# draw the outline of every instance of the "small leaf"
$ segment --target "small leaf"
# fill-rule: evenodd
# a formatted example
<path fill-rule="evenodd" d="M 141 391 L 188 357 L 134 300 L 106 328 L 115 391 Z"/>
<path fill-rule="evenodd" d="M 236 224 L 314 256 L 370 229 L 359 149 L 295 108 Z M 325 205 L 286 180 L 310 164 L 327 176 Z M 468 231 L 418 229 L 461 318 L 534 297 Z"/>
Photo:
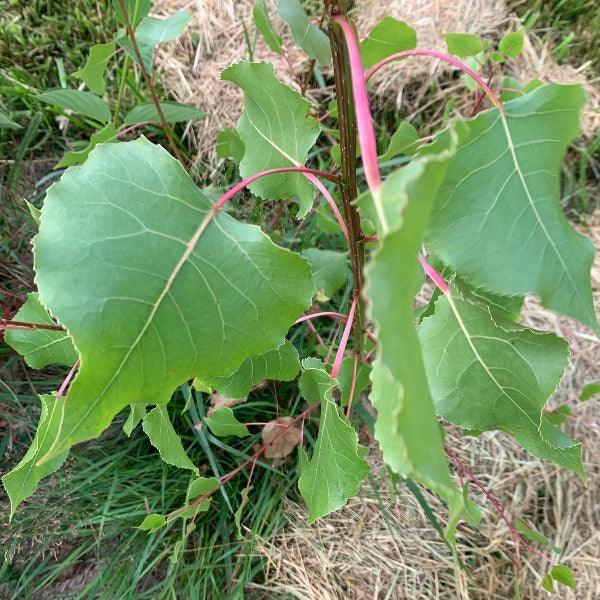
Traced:
<path fill-rule="evenodd" d="M 446 33 L 444 36 L 449 53 L 461 57 L 468 57 L 475 56 L 484 50 L 483 42 L 479 36 L 471 34 L 461 33 Z"/>
<path fill-rule="evenodd" d="M 253 11 L 253 16 L 256 27 L 260 31 L 271 50 L 276 53 L 280 53 L 282 45 L 282 40 L 273 29 L 265 3 L 265 0 L 255 0 Z"/>
<path fill-rule="evenodd" d="M 324 363 L 318 359 L 310 357 L 303 360 L 302 365 L 303 372 L 299 380 L 299 386 L 302 397 L 309 403 L 314 404 L 321 402 L 322 397 L 331 388 L 331 380 L 328 373 L 326 372 Z"/>
<path fill-rule="evenodd" d="M 203 418 L 206 424 L 214 435 L 218 437 L 234 436 L 239 437 L 247 437 L 250 433 L 247 427 L 236 418 L 231 408 L 227 407 L 221 407 L 210 416 Z"/>
<path fill-rule="evenodd" d="M 302 374 L 301 379 L 308 378 L 317 380 L 317 385 L 310 388 L 319 390 L 321 405 L 319 431 L 311 457 L 303 467 L 298 485 L 309 511 L 308 517 L 309 523 L 343 507 L 348 499 L 356 495 L 362 481 L 369 473 L 369 465 L 359 454 L 358 434 L 346 419 L 341 417 L 337 407 L 332 398 L 332 391 L 336 384 L 323 369 L 319 370 L 314 363 L 308 363 L 311 368 Z"/>
<path fill-rule="evenodd" d="M 174 102 L 162 102 L 160 103 L 166 122 L 180 122 L 198 119 L 206 115 L 205 113 L 194 107 Z M 129 126 L 140 123 L 160 123 L 160 117 L 155 105 L 152 103 L 140 104 L 136 106 L 128 112 L 124 119 L 124 125 Z"/>
<path fill-rule="evenodd" d="M 39 481 L 59 469 L 66 459 L 68 452 L 62 452 L 57 454 L 49 461 L 39 464 L 39 459 L 44 456 L 51 446 L 59 430 L 64 412 L 64 397 L 57 400 L 51 395 L 40 396 L 41 406 L 41 414 L 36 433 L 30 448 L 18 464 L 9 472 L 2 477 L 4 487 L 10 499 L 11 508 L 10 515 L 11 519 L 20 503 L 33 494 Z"/>
<path fill-rule="evenodd" d="M 531 528 L 522 520 L 517 518 L 514 522 L 515 527 L 519 533 L 529 540 L 542 545 L 551 547 L 552 545 L 549 539 L 540 533 L 535 530 Z"/>
<path fill-rule="evenodd" d="M 130 412 L 123 426 L 123 430 L 126 435 L 130 438 L 132 432 L 137 426 L 142 419 L 144 419 L 147 413 L 145 403 L 134 403 L 130 405 Z"/>
<path fill-rule="evenodd" d="M 126 0 L 124 2 L 129 20 L 134 28 L 138 25 L 140 21 L 148 15 L 152 6 L 152 0 Z M 116 14 L 117 20 L 121 25 L 125 25 L 125 20 L 121 9 L 120 0 L 111 0 Z"/>
<path fill-rule="evenodd" d="M 206 383 L 212 388 L 216 389 L 221 397 L 228 397 L 229 403 L 220 402 L 218 406 L 233 406 L 241 402 L 235 400 L 231 403 L 232 398 L 245 398 L 254 386 L 264 380 L 289 381 L 293 380 L 299 372 L 300 366 L 297 349 L 288 340 L 284 340 L 277 348 L 259 356 L 247 358 L 237 371 L 228 377 L 216 378 Z M 213 402 L 214 406 L 208 412 L 209 417 L 214 411 L 217 403 Z"/>
<path fill-rule="evenodd" d="M 178 38 L 183 32 L 187 24 L 193 16 L 191 12 L 184 10 L 176 13 L 164 19 L 158 19 L 150 17 L 145 17 L 139 24 L 135 32 L 137 44 L 145 67 L 148 71 L 152 71 L 152 63 L 154 50 L 157 45 Z M 132 46 L 128 38 L 124 36 L 116 40 L 125 50 L 136 63 L 138 61 Z"/>
<path fill-rule="evenodd" d="M 166 524 L 167 521 L 163 515 L 152 513 L 144 518 L 142 522 L 137 528 L 137 529 L 151 533 L 156 531 Z"/>
<path fill-rule="evenodd" d="M 4 332 L 5 342 L 23 356 L 26 362 L 31 368 L 40 369 L 52 364 L 72 366 L 78 358 L 77 353 L 69 336 L 66 331 L 42 329 L 8 329 Z M 37 292 L 28 293 L 26 301 L 14 316 L 12 320 L 50 325 L 57 324 L 50 316 L 47 310 L 41 303 Z"/>
<path fill-rule="evenodd" d="M 2 110 L 0 110 L 0 129 L 6 128 L 7 129 L 20 129 L 23 127 L 17 123 L 13 120 Z"/>
<path fill-rule="evenodd" d="M 231 128 L 227 128 L 218 133 L 216 144 L 216 153 L 218 158 L 232 158 L 235 162 L 240 163 L 244 155 L 244 144 L 236 130 Z"/>
<path fill-rule="evenodd" d="M 499 42 L 499 50 L 511 58 L 516 58 L 520 54 L 523 49 L 524 43 L 524 33 L 522 29 L 505 35 Z"/>
<path fill-rule="evenodd" d="M 571 408 L 567 405 L 563 404 L 554 410 L 553 411 L 545 412 L 545 416 L 553 425 L 559 426 L 564 423 L 567 419 L 572 413 Z"/>
<path fill-rule="evenodd" d="M 321 66 L 327 66 L 331 61 L 331 53 L 329 40 L 327 35 L 318 27 L 311 23 L 309 18 L 299 0 L 279 0 L 277 9 L 280 16 L 290 27 L 295 43 L 299 46 L 312 58 L 318 61 Z"/>
<path fill-rule="evenodd" d="M 100 130 L 92 134 L 89 143 L 86 148 L 80 151 L 71 151 L 65 154 L 58 164 L 54 168 L 56 169 L 81 164 L 88 158 L 90 152 L 100 143 L 111 143 L 117 141 L 117 131 L 112 121 Z"/>
<path fill-rule="evenodd" d="M 298 93 L 279 81 L 271 64 L 263 62 L 255 63 L 241 61 L 222 71 L 222 79 L 233 82 L 244 90 L 245 109 L 237 124 L 237 129 L 245 148 L 244 156 L 240 163 L 240 175 L 245 178 L 259 171 L 280 167 L 304 164 L 319 134 L 319 125 L 315 118 L 309 115 L 310 103 Z M 300 199 L 301 214 L 306 214 L 312 205 L 314 193 L 312 186 L 303 175 L 296 173 L 282 173 L 262 178 L 249 185 L 249 189 L 260 198 Z"/>
<path fill-rule="evenodd" d="M 331 298 L 347 281 L 350 273 L 348 266 L 348 254 L 345 252 L 340 252 L 329 250 L 323 250 L 315 248 L 310 248 L 301 253 L 309 262 L 311 269 L 315 293 L 318 302 L 325 302 Z"/>
<path fill-rule="evenodd" d="M 384 162 L 403 154 L 410 155 L 414 154 L 418 145 L 418 134 L 415 128 L 406 121 L 402 121 L 392 136 L 388 148 L 384 154 L 379 157 L 380 162 Z"/>
<path fill-rule="evenodd" d="M 585 385 L 581 392 L 578 400 L 583 402 L 588 400 L 594 396 L 600 393 L 600 382 L 594 382 Z"/>
<path fill-rule="evenodd" d="M 574 577 L 571 569 L 567 565 L 559 564 L 552 567 L 550 573 L 553 579 L 558 582 L 573 589 L 577 588 L 576 587 Z"/>
<path fill-rule="evenodd" d="M 34 206 L 32 203 L 25 199 L 25 202 L 31 216 L 35 222 L 39 229 L 41 214 L 41 210 Z"/>
<path fill-rule="evenodd" d="M 286 457 L 291 454 L 298 444 L 302 443 L 302 430 L 298 424 L 293 424 L 293 418 L 285 416 L 277 418 L 267 423 L 263 428 L 261 435 L 263 444 L 270 444 L 266 449 L 264 453 L 265 458 L 270 459 L 281 459 Z M 285 430 L 282 434 L 283 428 Z"/>
<path fill-rule="evenodd" d="M 546 591 L 550 593 L 554 593 L 554 581 L 551 575 L 550 574 L 546 574 L 543 578 L 541 582 L 541 587 Z"/>
<path fill-rule="evenodd" d="M 390 16 L 385 16 L 380 22 L 376 24 L 366 37 L 360 44 L 360 50 L 363 67 L 367 69 L 374 65 L 378 62 L 398 52 L 414 49 L 416 47 L 417 39 L 416 31 L 407 25 L 405 22 L 397 20 Z"/>
<path fill-rule="evenodd" d="M 205 495 L 215 490 L 219 487 L 219 483 L 217 477 L 212 477 L 208 478 L 204 477 L 200 477 L 193 480 L 188 487 L 187 496 L 187 501 L 189 502 L 197 498 Z"/>
<path fill-rule="evenodd" d="M 115 52 L 115 41 L 104 44 L 95 44 L 91 48 L 84 68 L 73 73 L 73 76 L 82 80 L 92 92 L 100 96 L 103 95 L 106 89 L 106 83 L 104 77 L 108 62 Z"/>
<path fill-rule="evenodd" d="M 81 114 L 104 123 L 108 122 L 111 118 L 111 114 L 107 103 L 98 96 L 90 92 L 71 89 L 55 89 L 37 95 L 38 99 L 48 104 L 54 105 L 66 110 L 70 110 L 76 113 Z"/>
<path fill-rule="evenodd" d="M 503 53 L 498 51 L 494 51 L 490 53 L 489 57 L 492 61 L 500 63 L 504 61 L 505 57 Z"/>
<path fill-rule="evenodd" d="M 252 489 L 252 486 L 247 486 L 242 490 L 240 503 L 234 514 L 234 520 L 236 525 L 237 533 L 237 540 L 240 541 L 244 539 L 244 536 L 242 532 L 241 523 L 244 509 L 248 502 L 249 497 L 249 493 Z"/>
<path fill-rule="evenodd" d="M 163 461 L 177 467 L 191 470 L 197 474 L 198 470 L 186 453 L 183 447 L 181 439 L 175 430 L 169 418 L 166 406 L 155 406 L 143 419 L 142 424 L 144 432 L 146 433 L 151 443 L 158 451 Z"/>
<path fill-rule="evenodd" d="M 212 394 L 210 399 L 211 405 L 208 410 L 207 415 L 209 417 L 215 412 L 224 407 L 233 407 L 239 404 L 246 402 L 246 397 L 236 398 L 227 397 L 217 393 Z M 194 386 L 197 390 L 198 388 L 195 382 Z"/>
<path fill-rule="evenodd" d="M 338 376 L 338 383 L 341 394 L 340 406 L 345 407 L 348 403 L 352 386 L 352 382 L 354 371 L 354 358 L 348 357 L 343 360 Z M 363 391 L 366 390 L 370 383 L 370 379 L 371 367 L 359 360 L 356 372 L 356 380 L 353 398 L 353 403 L 356 403 Z"/>

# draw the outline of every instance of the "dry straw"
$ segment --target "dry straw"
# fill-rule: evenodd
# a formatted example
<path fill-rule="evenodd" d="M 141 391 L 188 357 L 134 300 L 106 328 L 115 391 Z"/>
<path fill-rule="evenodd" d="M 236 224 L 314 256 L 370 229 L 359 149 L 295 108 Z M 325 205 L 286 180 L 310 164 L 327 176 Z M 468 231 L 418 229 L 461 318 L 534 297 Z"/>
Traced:
<path fill-rule="evenodd" d="M 176 41 L 159 47 L 157 63 L 167 90 L 179 101 L 195 105 L 207 113 L 207 117 L 186 132 L 192 146 L 196 148 L 199 159 L 215 163 L 214 147 L 217 131 L 234 125 L 242 109 L 242 94 L 234 85 L 220 80 L 221 71 L 235 61 L 249 57 L 248 40 L 251 46 L 253 60 L 267 60 L 273 63 L 280 78 L 287 83 L 296 84 L 307 64 L 307 56 L 295 48 L 286 25 L 278 17 L 272 0 L 267 0 L 274 25 L 283 38 L 287 53 L 285 57 L 274 56 L 254 27 L 252 16 L 253 0 L 157 0 L 156 15 L 164 15 L 183 9 L 192 11 L 194 16 L 187 33 Z M 420 48 L 445 49 L 443 33 L 449 31 L 477 33 L 496 40 L 504 33 L 518 27 L 518 21 L 510 16 L 504 0 L 358 0 L 354 14 L 360 34 L 364 36 L 382 17 L 388 14 L 406 21 L 417 30 Z M 471 102 L 471 93 L 453 78 L 449 65 L 421 58 L 414 58 L 388 67 L 376 76 L 373 88 L 375 103 L 400 109 L 405 117 L 413 119 L 425 109 L 430 126 L 436 126 L 447 100 L 451 97 L 457 98 L 456 110 L 461 111 Z M 580 81 L 586 84 L 590 98 L 583 119 L 584 137 L 591 138 L 600 128 L 600 91 L 585 79 L 586 71 L 558 65 L 553 61 L 549 48 L 533 35 L 527 35 L 524 53 L 508 70 L 524 83 L 533 78 L 566 82 Z M 307 93 L 315 103 L 328 98 L 323 94 Z"/>

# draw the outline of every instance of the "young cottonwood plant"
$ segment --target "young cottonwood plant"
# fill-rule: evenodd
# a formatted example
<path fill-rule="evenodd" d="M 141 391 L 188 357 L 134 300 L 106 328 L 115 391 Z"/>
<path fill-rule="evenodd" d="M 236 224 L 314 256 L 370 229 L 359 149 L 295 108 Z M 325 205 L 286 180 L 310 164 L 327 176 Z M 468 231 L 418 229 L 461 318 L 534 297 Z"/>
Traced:
<path fill-rule="evenodd" d="M 570 226 L 561 209 L 559 174 L 566 149 L 579 131 L 579 114 L 586 97 L 580 86 L 534 83 L 496 87 L 498 65 L 521 52 L 522 32 L 509 33 L 497 45 L 468 34 L 447 34 L 448 53 L 418 47 L 414 29 L 387 16 L 360 42 L 343 5 L 327 1 L 322 29 L 310 22 L 298 0 L 281 0 L 277 10 L 317 72 L 332 73 L 337 99 L 323 109 L 280 81 L 271 63 L 240 60 L 223 71 L 222 78 L 242 89 L 246 103 L 236 127 L 219 135 L 219 154 L 237 159 L 242 180 L 220 196 L 198 188 L 176 157 L 142 137 L 133 141 L 96 145 L 81 165 L 69 167 L 47 193 L 33 244 L 36 287 L 12 321 L 5 323 L 6 340 L 35 369 L 58 363 L 72 368 L 57 393 L 41 396 L 41 419 L 29 451 L 3 479 L 13 510 L 33 493 L 39 481 L 59 469 L 74 445 L 98 437 L 121 411 L 129 409 L 125 433 L 140 424 L 164 461 L 191 472 L 187 496 L 180 509 L 168 514 L 151 513 L 139 527 L 151 532 L 178 518 L 190 524 L 209 507 L 211 495 L 239 473 L 253 470 L 258 460 L 288 456 L 297 445 L 299 488 L 312 522 L 340 508 L 358 491 L 370 468 L 355 427 L 366 419 L 390 472 L 435 493 L 448 507 L 444 539 L 455 553 L 455 527 L 463 520 L 475 526 L 479 514 L 466 486 L 456 484 L 454 471 L 499 504 L 444 442 L 443 425 L 454 424 L 474 435 L 498 429 L 514 437 L 525 450 L 585 478 L 580 445 L 566 435 L 544 405 L 556 389 L 568 360 L 568 343 L 554 334 L 532 330 L 518 322 L 524 295 L 535 294 L 546 308 L 582 322 L 598 336 L 600 328 L 593 308 L 590 277 L 594 246 Z M 472 114 L 451 119 L 444 129 L 423 143 L 410 123 L 402 122 L 388 144 L 377 140 L 369 104 L 369 78 L 387 65 L 417 56 L 450 63 L 474 90 Z M 312 218 L 316 192 L 325 199 L 318 210 L 329 226 L 337 221 L 343 252 L 313 248 L 298 253 L 277 245 L 260 227 L 237 221 L 225 209 L 245 188 L 258 199 L 299 202 L 298 219 Z M 203 423 L 215 437 L 242 438 L 262 431 L 262 442 L 230 473 L 217 477 L 200 476 L 211 469 L 192 463 L 171 422 L 169 401 L 175 392 L 201 404 L 212 395 L 213 404 Z M 242 423 L 236 414 L 240 403 L 263 380 L 291 381 L 297 379 L 302 401 L 271 423 Z M 507 520 L 518 550 L 519 542 L 549 559 L 544 588 L 573 583 L 568 566 L 528 543 L 545 539 L 522 521 L 513 522 L 500 506 L 500 517 Z M 314 326 L 315 319 L 334 319 L 338 333 L 325 359 L 307 355 L 291 333 Z M 255 24 L 274 53 L 286 53 L 263 0 L 256 0 Z M 307 165 L 316 141 L 332 140 L 335 171 L 325 172 Z M 427 276 L 436 285 L 426 308 L 415 309 L 415 298 Z M 329 302 L 349 279 L 352 288 L 338 312 Z M 309 425 L 318 424 L 316 438 L 306 435 Z M 126 22 L 135 47 L 135 30 Z"/>

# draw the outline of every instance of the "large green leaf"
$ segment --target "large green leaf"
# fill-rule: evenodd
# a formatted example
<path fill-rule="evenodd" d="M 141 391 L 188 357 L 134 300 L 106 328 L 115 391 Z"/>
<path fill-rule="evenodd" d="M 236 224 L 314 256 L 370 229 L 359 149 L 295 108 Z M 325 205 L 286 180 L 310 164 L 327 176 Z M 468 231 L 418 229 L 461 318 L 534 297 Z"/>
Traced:
<path fill-rule="evenodd" d="M 77 353 L 69 336 L 65 331 L 58 331 L 45 329 L 21 330 L 8 328 L 5 332 L 5 341 L 20 354 L 24 357 L 28 365 L 35 369 L 41 369 L 50 364 L 73 365 L 77 359 Z M 56 325 L 40 301 L 37 293 L 29 293 L 25 302 L 12 320 L 50 325 Z"/>
<path fill-rule="evenodd" d="M 298 483 L 299 489 L 307 505 L 309 513 L 308 518 L 310 523 L 344 506 L 348 499 L 356 495 L 362 481 L 369 473 L 369 464 L 361 457 L 365 449 L 359 446 L 357 433 L 347 420 L 341 416 L 339 410 L 332 397 L 332 392 L 338 383 L 322 368 L 317 368 L 314 363 L 306 363 L 307 368 L 301 376 L 301 381 L 307 379 L 315 381 L 307 386 L 313 389 L 319 389 L 321 410 L 318 436 L 310 460 L 303 461 L 300 478 Z"/>
<path fill-rule="evenodd" d="M 176 122 L 187 121 L 203 117 L 205 113 L 194 107 L 174 102 L 162 102 L 159 103 L 166 121 L 169 122 Z M 160 116 L 153 102 L 142 104 L 136 106 L 128 112 L 124 119 L 124 125 L 128 126 L 145 122 L 156 123 L 160 123 Z"/>
<path fill-rule="evenodd" d="M 567 147 L 579 129 L 579 111 L 584 101 L 584 94 L 580 86 L 551 84 L 536 89 L 531 93 L 507 103 L 503 113 L 495 109 L 480 114 L 474 119 L 458 123 L 459 147 L 447 170 L 427 235 L 429 246 L 444 262 L 475 287 L 513 296 L 537 293 L 546 307 L 578 319 L 600 333 L 600 329 L 593 309 L 589 274 L 595 251 L 592 243 L 578 233 L 569 225 L 559 202 L 559 170 Z M 437 144 L 447 144 L 447 131 L 439 136 L 436 143 L 422 150 L 426 152 L 435 151 Z"/>
<path fill-rule="evenodd" d="M 383 59 L 395 53 L 415 48 L 417 40 L 416 31 L 407 25 L 405 22 L 397 20 L 390 16 L 386 16 L 378 23 L 373 28 L 365 39 L 360 44 L 360 50 L 363 67 L 367 69 Z"/>
<path fill-rule="evenodd" d="M 366 294 L 369 300 L 369 312 L 374 322 L 379 345 L 378 354 L 370 376 L 373 384 L 370 398 L 377 412 L 375 434 L 386 462 L 396 473 L 414 480 L 430 488 L 450 505 L 451 513 L 449 536 L 451 540 L 456 520 L 464 504 L 462 491 L 454 485 L 444 453 L 441 431 L 435 414 L 433 402 L 427 381 L 421 348 L 415 327 L 413 301 L 423 279 L 417 260 L 425 228 L 432 210 L 436 192 L 443 178 L 451 152 L 447 151 L 441 155 L 418 159 L 389 176 L 382 185 L 381 194 L 384 222 L 379 225 L 380 246 L 374 253 L 366 269 Z M 371 195 L 367 193 L 359 198 L 359 208 L 376 223 L 380 212 L 375 210 Z"/>
<path fill-rule="evenodd" d="M 109 122 L 111 114 L 107 103 L 98 96 L 90 92 L 71 89 L 55 89 L 37 95 L 38 99 L 46 103 L 84 115 L 103 123 Z"/>
<path fill-rule="evenodd" d="M 284 340 L 278 347 L 259 356 L 247 358 L 237 371 L 228 377 L 221 377 L 208 381 L 202 381 L 203 384 L 214 389 L 223 396 L 231 398 L 245 398 L 254 386 L 265 379 L 280 381 L 290 381 L 296 377 L 300 368 L 298 353 L 294 346 L 288 340 Z"/>
<path fill-rule="evenodd" d="M 198 470 L 186 453 L 183 447 L 181 439 L 175 430 L 170 420 L 166 406 L 157 406 L 143 417 L 142 426 L 151 443 L 158 451 L 163 461 L 169 464 L 182 468 L 191 470 L 198 475 Z"/>
<path fill-rule="evenodd" d="M 281 51 L 282 43 L 282 39 L 273 29 L 265 3 L 265 0 L 255 0 L 253 11 L 253 17 L 256 26 L 263 36 L 267 44 L 273 52 L 279 53 Z"/>
<path fill-rule="evenodd" d="M 82 358 L 79 372 L 68 392 L 65 418 L 53 449 L 58 453 L 75 443 L 98 436 L 121 409 L 132 403 L 165 404 L 177 386 L 196 376 L 206 379 L 231 374 L 249 356 L 256 356 L 276 346 L 301 312 L 310 304 L 312 289 L 308 264 L 298 255 L 278 247 L 256 227 L 240 223 L 223 212 L 210 221 L 211 200 L 194 185 L 179 163 L 162 148 L 143 139 L 116 145 L 98 145 L 83 166 L 70 168 L 47 192 L 39 232 L 34 241 L 36 280 L 41 298 L 60 322 L 67 327 Z"/>
<path fill-rule="evenodd" d="M 64 398 L 57 400 L 51 395 L 40 396 L 41 404 L 41 414 L 36 433 L 30 448 L 18 464 L 8 473 L 2 477 L 3 484 L 11 501 L 11 518 L 20 503 L 33 494 L 39 481 L 59 469 L 67 456 L 67 452 L 61 452 L 54 455 L 52 459 L 40 465 L 37 461 L 44 456 L 50 448 L 60 428 L 61 421 L 64 411 Z"/>
<path fill-rule="evenodd" d="M 470 302 L 453 286 L 450 294 L 440 297 L 437 301 L 434 315 L 423 320 L 419 332 L 429 381 L 438 414 L 458 425 L 482 431 L 499 429 L 514 435 L 522 446 L 537 456 L 555 462 L 584 476 L 580 445 L 568 438 L 542 414 L 544 405 L 557 386 L 568 360 L 568 344 L 556 335 L 536 332 L 498 316 L 492 317 L 488 307 Z"/>
<path fill-rule="evenodd" d="M 308 260 L 310 264 L 317 301 L 324 302 L 328 300 L 347 282 L 349 274 L 348 261 L 348 254 L 345 252 L 339 252 L 331 250 L 325 250 L 314 248 L 310 248 L 302 252 L 303 256 Z"/>
<path fill-rule="evenodd" d="M 106 87 L 104 76 L 108 62 L 115 52 L 115 41 L 104 44 L 96 44 L 91 47 L 86 63 L 83 68 L 73 73 L 73 77 L 77 77 L 83 81 L 93 93 L 100 95 L 104 94 Z"/>
<path fill-rule="evenodd" d="M 298 93 L 279 81 L 271 64 L 265 62 L 255 63 L 240 61 L 223 71 L 222 78 L 243 88 L 245 100 L 245 110 L 238 122 L 237 128 L 245 147 L 245 152 L 240 164 L 240 173 L 244 178 L 262 170 L 304 164 L 319 134 L 319 124 L 308 112 L 311 104 Z M 312 186 L 302 174 L 286 173 L 269 176 L 256 181 L 249 186 L 251 191 L 262 198 L 299 198 L 301 203 L 301 212 L 306 212 L 311 205 L 314 194 Z"/>
<path fill-rule="evenodd" d="M 142 19 L 135 31 L 136 42 L 145 67 L 149 72 L 152 68 L 152 63 L 154 50 L 157 45 L 178 38 L 183 32 L 187 24 L 193 16 L 191 12 L 183 10 L 163 19 L 158 19 L 151 17 L 146 17 Z M 124 36 L 117 40 L 134 61 L 138 61 L 132 46 L 128 38 Z"/>
<path fill-rule="evenodd" d="M 279 0 L 277 9 L 280 16 L 290 27 L 295 43 L 299 46 L 312 58 L 318 61 L 321 66 L 327 66 L 331 61 L 331 51 L 328 36 L 318 27 L 311 22 L 306 12 L 302 6 L 299 0 Z"/>

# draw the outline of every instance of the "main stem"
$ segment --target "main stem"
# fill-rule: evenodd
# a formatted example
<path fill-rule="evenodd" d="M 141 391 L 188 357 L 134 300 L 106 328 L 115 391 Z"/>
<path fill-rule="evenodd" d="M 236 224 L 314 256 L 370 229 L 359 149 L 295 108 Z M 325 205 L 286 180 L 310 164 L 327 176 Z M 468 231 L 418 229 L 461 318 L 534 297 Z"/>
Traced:
<path fill-rule="evenodd" d="M 342 180 L 339 187 L 345 219 L 348 227 L 350 257 L 354 286 L 354 296 L 358 301 L 353 327 L 355 349 L 360 354 L 363 345 L 365 321 L 364 304 L 362 296 L 364 256 L 364 238 L 360 223 L 360 217 L 354 203 L 357 197 L 357 185 L 356 172 L 357 168 L 356 149 L 356 126 L 350 70 L 346 46 L 341 28 L 335 21 L 330 20 L 329 30 L 333 61 L 339 124 Z M 331 0 L 327 5 L 332 14 L 346 14 L 345 0 Z"/>

